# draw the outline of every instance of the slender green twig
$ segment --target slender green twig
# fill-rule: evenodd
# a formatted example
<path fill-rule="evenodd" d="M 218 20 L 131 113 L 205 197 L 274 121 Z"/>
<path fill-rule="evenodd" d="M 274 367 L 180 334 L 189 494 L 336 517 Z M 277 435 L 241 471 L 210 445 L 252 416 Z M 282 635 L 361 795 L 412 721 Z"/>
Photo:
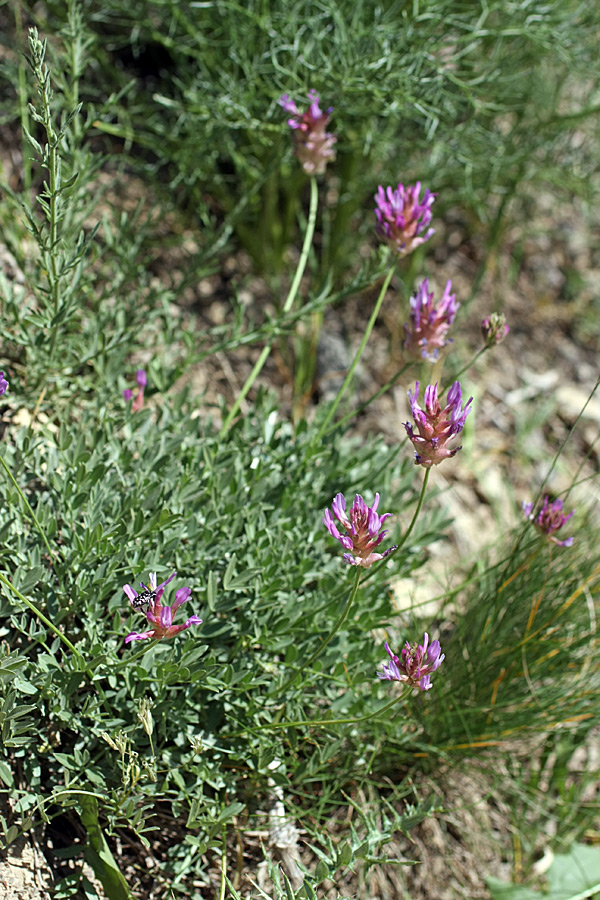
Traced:
<path fill-rule="evenodd" d="M 407 530 L 402 537 L 396 551 L 396 554 L 404 544 L 412 531 L 422 508 L 425 496 L 427 485 L 431 470 L 431 468 L 427 468 L 425 474 L 417 506 Z"/>
<path fill-rule="evenodd" d="M 340 420 L 328 428 L 325 434 L 328 434 L 335 429 L 343 427 L 347 422 L 358 415 L 372 403 L 378 399 L 397 383 L 406 370 L 410 367 L 411 363 L 405 363 L 392 378 L 367 400 L 356 409 L 346 415 Z"/>
<path fill-rule="evenodd" d="M 533 501 L 533 509 L 535 510 L 544 490 L 545 486 L 548 482 L 564 448 L 574 432 L 578 424 L 586 409 L 600 385 L 600 374 L 585 403 L 578 414 L 573 424 L 567 433 L 557 450 L 550 466 L 539 488 Z M 514 546 L 508 559 L 509 563 L 512 557 L 518 550 L 523 538 L 530 526 L 529 520 L 525 520 L 515 542 Z"/>
<path fill-rule="evenodd" d="M 401 695 L 396 697 L 373 712 L 357 717 L 346 717 L 334 719 L 326 719 L 302 720 L 282 722 L 275 722 L 257 726 L 251 727 L 243 731 L 233 733 L 224 737 L 231 738 L 240 736 L 249 733 L 254 733 L 259 731 L 278 730 L 295 727 L 309 726 L 310 727 L 360 723 L 374 718 L 385 712 L 399 702 L 405 696 Z"/>
<path fill-rule="evenodd" d="M 294 682 L 298 676 L 302 672 L 309 669 L 314 662 L 328 645 L 343 625 L 347 618 L 357 593 L 360 581 L 361 572 L 360 568 L 357 568 L 352 588 L 347 601 L 343 609 L 341 614 L 327 637 L 321 643 L 318 647 L 305 663 L 294 671 L 277 693 L 284 693 Z"/>
<path fill-rule="evenodd" d="M 222 828 L 222 841 L 221 864 L 221 874 L 220 883 L 219 900 L 225 900 L 226 882 L 227 882 L 226 873 L 227 858 L 226 860 L 227 845 L 226 843 L 227 829 L 225 823 Z"/>
<path fill-rule="evenodd" d="M 486 346 L 484 346 L 472 357 L 470 361 L 465 364 L 462 368 L 452 375 L 452 384 L 466 371 L 472 366 L 473 366 L 480 356 L 489 348 Z M 448 387 L 444 387 L 439 393 L 440 398 L 446 391 Z"/>
<path fill-rule="evenodd" d="M 396 262 L 391 267 L 384 281 L 374 308 L 364 333 L 361 343 L 349 369 L 345 379 L 341 387 L 331 405 L 326 416 L 312 442 L 312 446 L 316 444 L 320 441 L 327 429 L 353 377 L 356 368 L 361 358 L 374 326 L 390 283 L 396 270 Z"/>
<path fill-rule="evenodd" d="M 87 670 L 84 658 L 81 654 L 71 642 L 50 619 L 49 619 L 26 597 L 0 572 L 0 581 L 23 603 L 33 612 L 35 616 L 47 626 L 71 651 L 83 664 Z"/>
<path fill-rule="evenodd" d="M 59 639 L 73 654 L 79 661 L 83 671 L 95 687 L 104 706 L 107 711 L 112 714 L 112 709 L 101 686 L 94 679 L 94 673 L 89 667 L 84 657 L 72 643 L 48 617 L 43 613 L 26 597 L 0 572 L 0 582 L 4 584 L 42 623 L 56 635 Z"/>
<path fill-rule="evenodd" d="M 135 661 L 144 655 L 150 650 L 152 646 L 155 646 L 158 641 L 155 639 L 151 639 L 150 644 L 145 646 L 132 656 L 125 657 L 116 664 L 110 663 L 110 672 L 128 665 Z"/>
<path fill-rule="evenodd" d="M 35 514 L 21 488 L 14 477 L 2 455 L 0 453 L 0 464 L 1 464 L 13 485 L 19 494 L 27 511 L 31 517 L 53 562 L 55 557 L 47 539 L 45 532 Z"/>
<path fill-rule="evenodd" d="M 316 177 L 312 176 L 310 182 L 311 190 L 309 212 L 304 240 L 296 272 L 287 297 L 282 308 L 282 318 L 289 312 L 297 295 L 305 269 L 314 234 L 318 204 L 318 187 Z M 250 374 L 246 380 L 222 426 L 221 437 L 227 432 L 242 403 L 262 369 L 270 353 L 275 337 L 271 336 L 262 351 Z"/>

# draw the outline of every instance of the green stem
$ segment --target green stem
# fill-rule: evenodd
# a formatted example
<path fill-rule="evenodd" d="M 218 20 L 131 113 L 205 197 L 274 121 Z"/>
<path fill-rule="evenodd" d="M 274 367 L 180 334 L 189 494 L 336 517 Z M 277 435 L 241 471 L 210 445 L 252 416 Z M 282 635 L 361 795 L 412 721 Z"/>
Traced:
<path fill-rule="evenodd" d="M 17 589 L 12 584 L 0 571 L 0 581 L 23 603 L 33 612 L 35 616 L 47 626 L 71 651 L 83 664 L 88 675 L 90 674 L 87 668 L 84 658 L 67 637 L 25 596 Z"/>
<path fill-rule="evenodd" d="M 318 204 L 318 188 L 316 177 L 312 176 L 310 180 L 310 201 L 308 221 L 302 248 L 296 272 L 282 310 L 282 318 L 289 312 L 297 295 L 305 269 L 313 239 L 316 221 Z M 263 367 L 270 353 L 274 340 L 273 335 L 268 341 L 241 390 L 221 429 L 221 438 L 225 435 L 238 412 L 241 404 L 251 388 Z"/>
<path fill-rule="evenodd" d="M 119 662 L 115 664 L 111 664 L 110 667 L 111 672 L 125 666 L 130 664 L 138 659 L 147 653 L 151 648 L 151 647 L 157 643 L 157 639 L 151 639 L 151 642 L 149 646 L 145 646 L 132 656 L 124 658 Z"/>
<path fill-rule="evenodd" d="M 318 443 L 326 431 L 353 377 L 356 368 L 361 358 L 374 326 L 390 283 L 396 269 L 396 262 L 390 269 L 384 281 L 373 311 L 368 323 L 360 345 L 343 383 L 332 403 L 325 418 L 312 442 L 313 445 Z"/>
<path fill-rule="evenodd" d="M 276 693 L 284 693 L 294 682 L 298 676 L 302 672 L 309 669 L 314 662 L 328 645 L 343 625 L 347 618 L 357 593 L 360 581 L 361 571 L 359 567 L 357 567 L 353 585 L 347 601 L 340 616 L 329 634 L 321 643 L 314 653 L 309 657 L 308 661 L 302 664 L 301 668 L 297 668 L 280 689 Z"/>
<path fill-rule="evenodd" d="M 395 554 L 399 551 L 406 541 L 412 531 L 422 508 L 425 496 L 428 481 L 430 476 L 431 468 L 427 468 L 426 470 L 418 503 L 408 528 L 399 543 Z"/>
<path fill-rule="evenodd" d="M 27 72 L 25 57 L 19 52 L 17 59 L 17 72 L 18 102 L 22 133 L 22 158 L 24 187 L 26 192 L 30 190 L 32 181 L 31 149 L 24 130 L 30 131 L 30 121 L 28 103 Z M 23 16 L 21 4 L 15 2 L 14 9 L 16 40 L 16 47 L 22 47 L 24 43 L 23 28 Z"/>
<path fill-rule="evenodd" d="M 489 348 L 486 346 L 484 346 L 472 357 L 470 361 L 466 364 L 457 372 L 453 374 L 452 379 L 452 383 L 458 380 L 459 377 L 472 366 L 473 366 L 479 357 Z M 445 386 L 439 394 L 440 398 L 446 392 L 447 388 Z"/>
<path fill-rule="evenodd" d="M 102 688 L 94 680 L 94 674 L 90 669 L 82 655 L 71 642 L 50 619 L 43 614 L 34 604 L 17 589 L 13 585 L 0 571 L 0 583 L 2 583 L 42 622 L 46 625 L 73 654 L 80 662 L 83 671 L 87 676 L 98 692 L 100 698 L 107 712 L 112 715 L 112 710 L 110 705 Z"/>
<path fill-rule="evenodd" d="M 226 852 L 227 848 L 226 844 L 227 830 L 226 825 L 223 825 L 222 830 L 222 845 L 221 868 L 220 888 L 219 895 L 219 900 L 225 900 L 226 882 L 227 881 L 226 874 Z"/>
<path fill-rule="evenodd" d="M 399 371 L 385 384 L 374 394 L 366 401 L 355 410 L 346 415 L 327 430 L 325 434 L 328 434 L 336 428 L 342 428 L 349 420 L 358 415 L 372 403 L 394 386 L 408 368 L 410 367 L 411 363 L 405 363 Z"/>
<path fill-rule="evenodd" d="M 14 477 L 2 455 L 0 455 L 0 462 L 13 485 L 19 494 L 40 535 L 52 561 L 54 561 L 54 554 L 50 546 L 44 531 L 26 497 Z"/>
<path fill-rule="evenodd" d="M 391 708 L 403 698 L 403 694 L 394 698 L 383 706 L 371 713 L 362 716 L 354 717 L 347 717 L 335 719 L 307 720 L 303 720 L 271 723 L 250 728 L 245 731 L 237 732 L 226 737 L 230 738 L 240 736 L 249 733 L 253 733 L 266 730 L 279 730 L 293 727 L 312 726 L 322 726 L 360 723 L 374 718 L 385 712 Z"/>

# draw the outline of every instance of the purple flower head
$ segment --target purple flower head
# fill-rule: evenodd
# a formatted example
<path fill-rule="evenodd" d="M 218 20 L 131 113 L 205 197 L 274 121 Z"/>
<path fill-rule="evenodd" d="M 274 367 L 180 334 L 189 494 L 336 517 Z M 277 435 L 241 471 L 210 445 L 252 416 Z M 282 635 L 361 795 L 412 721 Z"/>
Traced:
<path fill-rule="evenodd" d="M 442 409 L 437 396 L 437 384 L 427 386 L 424 395 L 424 410 L 418 404 L 419 382 L 416 382 L 414 395 L 408 392 L 412 413 L 418 434 L 410 423 L 405 423 L 406 431 L 415 448 L 415 464 L 428 468 L 456 455 L 461 446 L 450 449 L 447 445 L 451 439 L 462 431 L 467 416 L 471 410 L 472 396 L 463 409 L 461 384 L 456 380 L 448 391 L 446 408 Z"/>
<path fill-rule="evenodd" d="M 138 369 L 136 373 L 136 382 L 138 386 L 138 392 L 133 401 L 131 409 L 134 412 L 141 410 L 144 404 L 144 390 L 147 384 L 146 371 L 143 369 Z M 133 391 L 129 389 L 125 389 L 123 392 L 123 396 L 127 402 L 133 399 Z"/>
<path fill-rule="evenodd" d="M 176 571 L 171 576 L 158 586 L 155 572 L 149 575 L 150 588 L 140 583 L 143 591 L 139 594 L 128 584 L 123 587 L 133 609 L 140 612 L 144 612 L 148 621 L 152 626 L 151 630 L 142 633 L 132 632 L 125 637 L 125 644 L 135 640 L 143 640 L 149 638 L 157 640 L 173 637 L 177 634 L 195 624 L 199 624 L 203 621 L 196 615 L 192 615 L 184 624 L 172 625 L 173 613 L 189 598 L 192 590 L 188 587 L 184 587 L 177 590 L 173 603 L 169 606 L 162 606 L 162 598 L 165 588 L 176 576 Z"/>
<path fill-rule="evenodd" d="M 390 680 L 402 682 L 413 688 L 423 691 L 431 690 L 432 685 L 430 679 L 431 674 L 438 669 L 445 657 L 441 652 L 440 642 L 435 640 L 429 645 L 429 636 L 425 632 L 423 645 L 406 642 L 401 652 L 401 658 L 395 655 L 386 641 L 385 648 L 391 661 L 382 663 L 382 670 L 377 673 L 380 680 Z"/>
<path fill-rule="evenodd" d="M 322 174 L 325 170 L 327 163 L 335 158 L 334 144 L 338 141 L 336 135 L 326 131 L 333 108 L 329 107 L 325 113 L 320 109 L 318 96 L 314 90 L 308 90 L 309 107 L 304 113 L 300 113 L 294 101 L 285 93 L 278 102 L 286 112 L 291 113 L 287 123 L 294 132 L 295 152 L 305 172 L 310 175 Z"/>
<path fill-rule="evenodd" d="M 348 552 L 343 555 L 344 560 L 351 565 L 369 568 L 376 562 L 384 558 L 396 549 L 396 544 L 382 553 L 374 552 L 387 533 L 382 527 L 384 522 L 391 514 L 378 515 L 377 510 L 380 497 L 376 492 L 372 508 L 367 506 L 361 495 L 356 495 L 352 506 L 347 515 L 345 496 L 338 492 L 332 503 L 333 513 L 346 533 L 340 532 L 329 509 L 326 509 L 323 522 L 332 536 L 337 539 Z"/>
<path fill-rule="evenodd" d="M 404 344 L 406 355 L 415 360 L 427 360 L 434 361 L 438 358 L 440 350 L 450 342 L 446 335 L 461 304 L 456 301 L 456 295 L 451 292 L 451 281 L 448 281 L 442 297 L 438 304 L 434 306 L 434 294 L 428 292 L 428 279 L 424 279 L 418 288 L 415 296 L 410 297 L 411 317 L 411 322 L 404 325 L 406 336 Z"/>
<path fill-rule="evenodd" d="M 510 329 L 503 314 L 492 313 L 482 321 L 481 326 L 485 347 L 490 348 L 498 344 L 502 343 L 508 334 Z"/>
<path fill-rule="evenodd" d="M 524 515 L 528 520 L 532 521 L 538 530 L 544 534 L 553 542 L 559 546 L 570 547 L 574 543 L 574 538 L 570 537 L 563 540 L 559 540 L 555 537 L 555 533 L 562 528 L 565 523 L 571 519 L 574 514 L 575 510 L 572 510 L 566 517 L 563 513 L 563 503 L 561 499 L 556 499 L 553 503 L 549 503 L 549 498 L 545 495 L 543 504 L 537 515 L 533 515 L 533 503 L 523 502 L 522 507 Z"/>
<path fill-rule="evenodd" d="M 414 186 L 404 186 L 401 182 L 395 191 L 390 186 L 385 189 L 380 185 L 374 199 L 376 203 L 375 213 L 377 220 L 376 230 L 379 237 L 402 256 L 411 252 L 418 246 L 428 240 L 434 234 L 434 229 L 427 227 L 432 219 L 431 207 L 436 195 L 426 189 L 421 202 L 419 198 L 421 185 L 418 181 Z"/>
<path fill-rule="evenodd" d="M 2 396 L 7 390 L 9 386 L 9 382 L 6 379 L 3 371 L 0 371 L 0 396 Z"/>

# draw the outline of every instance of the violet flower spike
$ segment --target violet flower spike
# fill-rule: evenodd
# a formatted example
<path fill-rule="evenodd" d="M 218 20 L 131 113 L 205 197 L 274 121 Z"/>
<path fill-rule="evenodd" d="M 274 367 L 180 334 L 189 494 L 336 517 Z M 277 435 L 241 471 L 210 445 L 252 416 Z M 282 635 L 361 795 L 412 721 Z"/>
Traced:
<path fill-rule="evenodd" d="M 411 322 L 404 325 L 406 335 L 404 346 L 406 356 L 416 361 L 424 360 L 437 361 L 441 349 L 451 342 L 446 336 L 460 306 L 455 294 L 451 293 L 451 280 L 447 282 L 442 298 L 436 306 L 434 302 L 434 294 L 429 292 L 427 277 L 419 286 L 415 295 L 410 298 Z"/>
<path fill-rule="evenodd" d="M 136 373 L 136 382 L 138 386 L 138 392 L 133 401 L 131 409 L 134 412 L 141 410 L 144 404 L 144 390 L 147 384 L 146 371 L 143 369 L 138 369 Z M 123 392 L 123 396 L 126 401 L 132 400 L 133 396 L 133 391 L 129 389 L 125 389 Z"/>
<path fill-rule="evenodd" d="M 522 506 L 523 512 L 526 518 L 534 523 L 536 528 L 558 546 L 567 547 L 571 547 L 575 541 L 572 536 L 561 541 L 555 535 L 563 526 L 567 522 L 571 519 L 575 512 L 574 508 L 568 515 L 563 515 L 563 503 L 561 499 L 557 499 L 549 504 L 549 497 L 545 495 L 543 504 L 537 515 L 533 515 L 533 503 L 523 502 Z"/>
<path fill-rule="evenodd" d="M 382 680 L 398 681 L 418 690 L 427 691 L 431 689 L 431 674 L 437 670 L 446 656 L 442 654 L 439 641 L 435 640 L 429 644 L 429 636 L 425 632 L 423 645 L 406 642 L 399 657 L 394 654 L 387 643 L 384 645 L 390 659 L 382 664 L 382 670 L 377 673 L 378 677 Z"/>
<path fill-rule="evenodd" d="M 466 418 L 471 410 L 472 396 L 462 409 L 462 391 L 459 381 L 454 382 L 448 391 L 446 407 L 442 409 L 437 396 L 437 383 L 426 388 L 424 394 L 424 410 L 418 404 L 419 384 L 417 380 L 414 393 L 408 392 L 411 410 L 418 433 L 416 433 L 412 425 L 408 422 L 404 424 L 408 436 L 415 448 L 415 464 L 428 468 L 454 456 L 462 448 L 459 446 L 451 449 L 447 446 L 449 441 L 463 430 Z"/>
<path fill-rule="evenodd" d="M 329 123 L 333 107 L 329 107 L 324 113 L 319 107 L 319 97 L 313 89 L 308 91 L 309 108 L 301 114 L 294 101 L 285 93 L 278 102 L 290 116 L 287 123 L 294 133 L 295 152 L 305 172 L 309 175 L 315 175 L 324 173 L 327 163 L 335 158 L 335 152 L 334 145 L 338 139 L 336 135 L 326 131 L 326 127 Z"/>
<path fill-rule="evenodd" d="M 408 254 L 429 239 L 434 233 L 434 229 L 428 227 L 432 217 L 431 207 L 436 196 L 427 189 L 424 193 L 423 200 L 418 199 L 422 185 L 418 182 L 413 186 L 405 186 L 400 182 L 395 190 L 390 186 L 385 189 L 380 185 L 374 198 L 376 202 L 375 214 L 377 219 L 376 231 L 379 237 L 401 256 Z"/>
<path fill-rule="evenodd" d="M 9 382 L 7 380 L 3 371 L 0 371 L 0 396 L 2 396 L 7 390 L 9 386 Z"/>
<path fill-rule="evenodd" d="M 188 599 L 192 590 L 186 586 L 177 590 L 173 603 L 169 606 L 163 606 L 162 599 L 165 588 L 176 576 L 176 571 L 162 583 L 157 585 L 156 573 L 150 573 L 149 580 L 149 587 L 140 582 L 143 591 L 139 594 L 127 583 L 123 588 L 133 609 L 139 612 L 144 612 L 149 623 L 153 626 L 151 630 L 144 632 L 132 632 L 125 637 L 126 644 L 134 640 L 143 640 L 148 638 L 156 640 L 173 637 L 193 625 L 203 623 L 201 619 L 195 614 L 188 618 L 185 623 L 177 625 L 172 624 L 174 612 Z"/>
<path fill-rule="evenodd" d="M 329 509 L 325 510 L 323 522 L 331 535 L 340 542 L 347 552 L 342 557 L 350 565 L 369 568 L 376 562 L 384 558 L 397 549 L 397 544 L 382 552 L 374 552 L 388 532 L 383 529 L 383 523 L 391 514 L 378 515 L 377 511 L 380 495 L 376 493 L 372 508 L 367 506 L 361 495 L 356 494 L 353 504 L 348 513 L 346 513 L 346 500 L 341 492 L 334 497 L 332 504 L 333 514 L 346 533 L 340 532 Z"/>
<path fill-rule="evenodd" d="M 492 313 L 481 322 L 481 329 L 485 347 L 490 348 L 503 342 L 509 332 L 509 327 L 506 323 L 506 319 L 504 314 Z"/>

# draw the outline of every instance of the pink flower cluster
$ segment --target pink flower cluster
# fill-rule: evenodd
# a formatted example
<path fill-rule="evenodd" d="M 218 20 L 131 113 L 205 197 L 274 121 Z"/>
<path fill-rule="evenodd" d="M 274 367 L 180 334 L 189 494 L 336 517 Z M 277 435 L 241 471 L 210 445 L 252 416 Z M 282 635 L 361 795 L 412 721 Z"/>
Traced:
<path fill-rule="evenodd" d="M 326 131 L 333 110 L 331 106 L 325 113 L 319 107 L 319 97 L 313 89 L 308 92 L 309 107 L 304 113 L 300 113 L 294 101 L 285 93 L 278 102 L 291 116 L 288 120 L 289 127 L 294 131 L 295 149 L 296 154 L 305 172 L 309 175 L 322 174 L 325 170 L 327 163 L 335 158 L 335 151 L 334 146 L 337 140 L 337 136 Z"/>
<path fill-rule="evenodd" d="M 410 298 L 411 322 L 404 325 L 406 335 L 404 346 L 406 356 L 415 360 L 426 360 L 435 361 L 439 356 L 440 350 L 450 342 L 446 336 L 460 306 L 455 294 L 451 293 L 452 286 L 450 279 L 447 283 L 443 295 L 438 304 L 434 304 L 434 294 L 430 291 L 427 277 L 419 286 L 415 295 Z"/>
<path fill-rule="evenodd" d="M 421 201 L 419 197 L 421 185 L 418 181 L 414 186 L 405 186 L 400 182 L 395 190 L 390 186 L 385 189 L 380 185 L 374 198 L 376 202 L 375 214 L 377 219 L 377 235 L 401 256 L 408 254 L 429 239 L 434 233 L 434 229 L 428 227 L 432 217 L 431 208 L 436 196 L 426 189 Z"/>
<path fill-rule="evenodd" d="M 424 393 L 424 409 L 419 406 L 419 382 L 416 382 L 414 394 L 408 393 L 412 413 L 417 432 L 409 422 L 405 423 L 405 428 L 409 438 L 415 447 L 415 464 L 428 468 L 456 455 L 462 447 L 449 448 L 448 443 L 463 430 L 466 418 L 471 410 L 472 396 L 462 409 L 462 390 L 459 382 L 455 381 L 448 392 L 446 405 L 443 409 L 438 399 L 437 384 L 428 386 Z"/>
<path fill-rule="evenodd" d="M 377 492 L 372 507 L 368 507 L 361 495 L 357 494 L 348 514 L 346 514 L 346 501 L 343 493 L 338 493 L 334 498 L 332 505 L 333 513 L 346 533 L 340 532 L 329 509 L 325 510 L 323 522 L 331 535 L 338 540 L 347 551 L 342 558 L 351 565 L 369 568 L 376 562 L 388 556 L 397 546 L 390 547 L 382 553 L 374 552 L 388 532 L 382 529 L 384 521 L 392 514 L 377 515 L 377 509 L 380 497 Z"/>
<path fill-rule="evenodd" d="M 133 390 L 127 389 L 123 390 L 123 396 L 126 401 L 133 400 L 131 408 L 133 413 L 142 409 L 144 405 L 144 390 L 147 384 L 146 373 L 144 369 L 138 369 L 136 375 L 136 382 L 138 386 L 138 392 L 134 399 Z"/>
<path fill-rule="evenodd" d="M 522 505 L 523 512 L 526 518 L 534 523 L 537 529 L 548 537 L 548 539 L 559 546 L 568 547 L 572 546 L 575 538 L 569 537 L 561 541 L 555 535 L 574 514 L 575 510 L 573 510 L 567 515 L 563 515 L 563 500 L 557 499 L 550 504 L 549 497 L 545 495 L 542 507 L 536 515 L 533 514 L 533 502 L 524 502 Z"/>
<path fill-rule="evenodd" d="M 429 635 L 425 632 L 423 645 L 406 642 L 399 657 L 393 653 L 386 641 L 384 646 L 391 661 L 382 663 L 382 670 L 377 673 L 380 679 L 398 681 L 418 690 L 427 691 L 431 689 L 431 674 L 439 668 L 445 657 L 442 653 L 439 641 L 435 640 L 429 645 Z"/>

